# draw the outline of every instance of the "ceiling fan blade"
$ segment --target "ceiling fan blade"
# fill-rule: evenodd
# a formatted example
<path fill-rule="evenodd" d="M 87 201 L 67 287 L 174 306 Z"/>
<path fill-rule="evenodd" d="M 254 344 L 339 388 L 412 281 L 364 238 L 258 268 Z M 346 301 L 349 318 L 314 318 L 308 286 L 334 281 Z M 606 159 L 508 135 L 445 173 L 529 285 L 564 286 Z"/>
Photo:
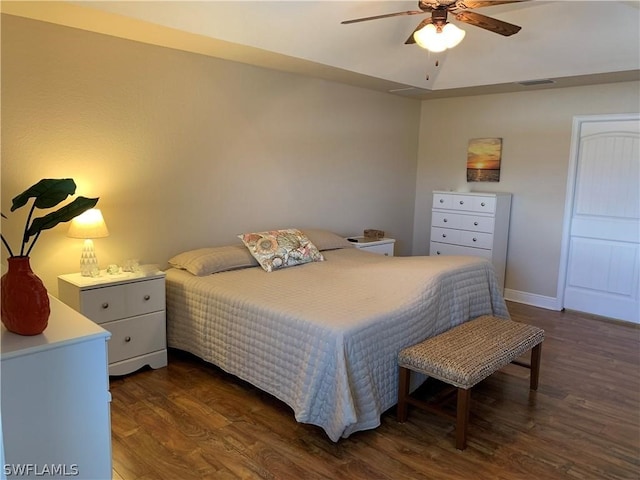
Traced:
<path fill-rule="evenodd" d="M 429 18 L 425 19 L 416 27 L 408 38 L 404 43 L 407 44 L 415 44 L 416 42 L 414 38 L 414 33 L 430 23 L 432 23 L 432 19 L 430 16 Z"/>
<path fill-rule="evenodd" d="M 426 12 L 420 11 L 406 11 L 400 12 L 393 13 L 374 16 L 342 21 L 341 24 L 349 24 L 367 21 L 379 19 L 392 17 L 410 15 L 423 14 Z"/>
<path fill-rule="evenodd" d="M 457 20 L 497 33 L 504 36 L 509 36 L 514 34 L 521 30 L 520 26 L 515 25 L 493 18 L 473 12 L 465 11 L 454 13 Z"/>
<path fill-rule="evenodd" d="M 469 9 L 473 9 L 492 6 L 495 5 L 517 3 L 525 2 L 531 0 L 459 0 L 455 2 L 455 7 L 463 10 Z"/>

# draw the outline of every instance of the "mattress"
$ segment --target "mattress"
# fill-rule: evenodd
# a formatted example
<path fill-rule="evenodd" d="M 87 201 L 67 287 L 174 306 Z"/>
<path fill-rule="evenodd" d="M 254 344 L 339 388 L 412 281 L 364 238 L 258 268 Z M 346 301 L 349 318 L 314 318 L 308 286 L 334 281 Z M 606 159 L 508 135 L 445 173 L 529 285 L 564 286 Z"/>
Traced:
<path fill-rule="evenodd" d="M 397 354 L 402 349 L 480 315 L 489 314 L 508 318 L 508 313 L 491 264 L 483 258 L 456 256 L 413 257 L 388 257 L 353 248 L 323 251 L 325 261 L 305 264 L 268 273 L 258 266 L 202 276 L 174 268 L 167 270 L 167 335 L 169 347 L 188 351 L 273 395 L 291 407 L 298 422 L 318 425 L 334 442 L 357 431 L 378 427 L 382 413 L 397 403 Z"/>

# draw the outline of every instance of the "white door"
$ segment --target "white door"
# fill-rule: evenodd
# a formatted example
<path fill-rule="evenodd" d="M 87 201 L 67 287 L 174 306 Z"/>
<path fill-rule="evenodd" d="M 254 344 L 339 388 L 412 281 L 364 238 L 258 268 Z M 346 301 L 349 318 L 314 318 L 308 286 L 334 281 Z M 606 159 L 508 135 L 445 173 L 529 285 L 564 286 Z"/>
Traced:
<path fill-rule="evenodd" d="M 640 323 L 640 146 L 640 115 L 612 116 L 575 117 L 567 197 L 567 209 L 568 221 L 565 221 L 564 257 L 566 261 L 564 284 L 564 308 Z"/>

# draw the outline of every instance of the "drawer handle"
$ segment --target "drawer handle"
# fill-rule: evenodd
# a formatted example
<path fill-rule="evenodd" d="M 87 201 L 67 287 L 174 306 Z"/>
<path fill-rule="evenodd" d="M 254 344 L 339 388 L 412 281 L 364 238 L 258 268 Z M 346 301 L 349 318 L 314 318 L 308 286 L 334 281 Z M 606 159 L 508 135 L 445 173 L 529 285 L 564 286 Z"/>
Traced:
<path fill-rule="evenodd" d="M 444 223 L 447 223 L 448 221 L 445 217 L 443 220 Z"/>
<path fill-rule="evenodd" d="M 475 242 L 477 241 L 477 238 L 473 238 L 472 241 Z"/>
<path fill-rule="evenodd" d="M 436 251 L 436 254 L 439 255 L 442 253 L 440 251 Z"/>
<path fill-rule="evenodd" d="M 440 198 L 439 203 L 444 203 L 444 201 L 445 200 L 441 199 Z"/>
<path fill-rule="evenodd" d="M 485 202 L 481 202 L 481 206 L 483 207 L 486 206 Z"/>
<path fill-rule="evenodd" d="M 126 338 L 124 339 L 126 343 L 130 342 L 131 341 L 131 337 L 130 336 L 126 336 L 128 337 L 124 337 Z"/>
<path fill-rule="evenodd" d="M 149 299 L 151 298 L 150 295 L 146 295 L 143 297 L 145 301 L 151 300 Z"/>
<path fill-rule="evenodd" d="M 464 205 L 464 201 L 460 200 L 459 204 L 462 205 Z"/>
<path fill-rule="evenodd" d="M 473 222 L 474 226 L 478 226 L 478 222 L 474 222 L 474 224 Z"/>
<path fill-rule="evenodd" d="M 104 304 L 103 302 L 101 306 L 102 308 L 103 309 L 107 309 L 109 308 L 109 304 L 108 302 L 104 302 Z"/>
<path fill-rule="evenodd" d="M 442 236 L 444 238 L 448 237 L 447 236 L 447 235 L 443 233 Z"/>

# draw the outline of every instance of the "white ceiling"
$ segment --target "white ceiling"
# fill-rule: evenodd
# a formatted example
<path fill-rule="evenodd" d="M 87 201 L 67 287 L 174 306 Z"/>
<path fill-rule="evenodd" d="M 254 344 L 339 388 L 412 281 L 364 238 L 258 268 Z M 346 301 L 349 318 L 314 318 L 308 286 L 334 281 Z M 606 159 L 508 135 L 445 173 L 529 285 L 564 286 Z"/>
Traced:
<path fill-rule="evenodd" d="M 428 14 L 394 17 L 346 25 L 339 24 L 343 20 L 418 9 L 416 1 L 148 1 L 2 2 L 4 12 L 267 67 L 301 73 L 422 98 L 500 91 L 515 91 L 525 89 L 518 82 L 545 79 L 554 79 L 556 83 L 530 89 L 640 79 L 640 0 L 632 1 L 548 1 L 534 0 L 513 4 L 491 6 L 473 11 L 523 27 L 519 33 L 506 37 L 448 18 L 468 33 L 460 45 L 437 56 L 415 45 L 405 45 L 404 41 Z"/>

